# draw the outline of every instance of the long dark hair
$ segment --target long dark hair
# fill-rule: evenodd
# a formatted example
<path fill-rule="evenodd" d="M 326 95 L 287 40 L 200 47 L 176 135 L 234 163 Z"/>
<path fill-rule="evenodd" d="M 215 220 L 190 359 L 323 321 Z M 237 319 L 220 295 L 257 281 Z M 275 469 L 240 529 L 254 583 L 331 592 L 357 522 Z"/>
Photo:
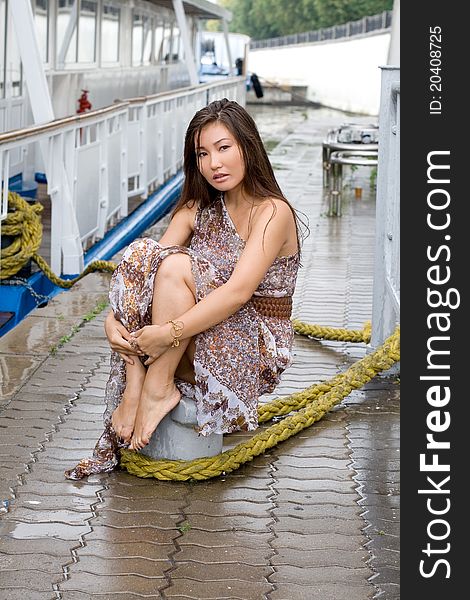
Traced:
<path fill-rule="evenodd" d="M 185 177 L 181 196 L 174 210 L 173 214 L 185 206 L 193 206 L 195 202 L 203 209 L 220 197 L 220 192 L 208 183 L 199 170 L 196 150 L 200 137 L 202 129 L 208 125 L 217 122 L 223 124 L 233 135 L 241 151 L 245 169 L 243 188 L 248 195 L 258 198 L 276 198 L 288 204 L 294 216 L 297 233 L 298 247 L 300 252 L 300 230 L 299 223 L 303 223 L 297 215 L 296 211 L 283 194 L 278 184 L 255 122 L 249 113 L 238 103 L 225 98 L 213 102 L 196 112 L 189 124 L 185 135 L 184 154 L 184 173 Z M 273 218 L 276 208 L 273 202 L 274 207 Z"/>

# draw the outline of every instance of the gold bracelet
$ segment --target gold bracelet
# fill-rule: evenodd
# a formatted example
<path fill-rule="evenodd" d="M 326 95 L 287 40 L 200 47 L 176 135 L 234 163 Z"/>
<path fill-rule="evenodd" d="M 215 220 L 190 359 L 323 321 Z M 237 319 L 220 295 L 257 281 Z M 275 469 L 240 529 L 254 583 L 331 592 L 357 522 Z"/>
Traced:
<path fill-rule="evenodd" d="M 180 343 L 180 342 L 179 338 L 182 336 L 184 325 L 185 324 L 181 321 L 168 320 L 166 324 L 171 324 L 171 328 L 170 331 L 173 337 L 173 341 L 171 347 L 178 347 Z"/>

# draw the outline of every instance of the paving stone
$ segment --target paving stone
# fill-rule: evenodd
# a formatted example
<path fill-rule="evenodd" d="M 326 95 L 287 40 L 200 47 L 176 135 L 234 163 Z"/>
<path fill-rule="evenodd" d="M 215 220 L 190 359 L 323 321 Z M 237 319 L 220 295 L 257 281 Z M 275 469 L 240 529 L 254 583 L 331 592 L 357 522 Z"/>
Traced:
<path fill-rule="evenodd" d="M 90 573 L 95 575 L 112 577 L 123 575 L 137 575 L 152 578 L 163 578 L 165 571 L 171 568 L 172 564 L 168 557 L 164 560 L 158 561 L 141 557 L 133 558 L 129 557 L 111 558 L 106 558 L 93 555 L 85 556 L 79 552 L 79 562 L 70 566 L 70 572 L 72 580 L 77 573 Z"/>
<path fill-rule="evenodd" d="M 63 480 L 50 485 L 35 478 L 34 480 L 29 479 L 21 489 L 22 498 L 30 498 L 29 494 L 42 496 L 46 498 L 51 496 L 58 497 L 66 495 L 82 497 L 90 499 L 90 504 L 98 500 L 96 493 L 104 487 L 98 483 L 94 483 L 90 481 L 73 482 L 64 478 Z"/>
<path fill-rule="evenodd" d="M 78 524 L 74 525 L 63 523 L 54 522 L 36 523 L 30 523 L 3 519 L 0 529 L 0 533 L 6 536 L 13 537 L 17 539 L 28 540 L 42 538 L 55 538 L 67 541 L 78 541 L 81 535 L 84 535 L 90 532 L 90 526 Z"/>
<path fill-rule="evenodd" d="M 248 501 L 214 502 L 209 498 L 205 501 L 192 501 L 190 505 L 184 509 L 187 515 L 201 515 L 221 517 L 222 516 L 238 516 L 243 515 L 266 518 L 269 517 L 268 511 L 272 508 L 271 503 L 267 502 L 263 504 L 257 503 L 253 503 Z"/>
<path fill-rule="evenodd" d="M 191 579 L 208 582 L 238 580 L 249 582 L 259 582 L 266 578 L 272 571 L 271 567 L 267 566 L 254 566 L 241 563 L 233 564 L 222 563 L 204 564 L 193 562 L 178 562 L 175 569 L 171 573 L 171 578 L 173 582 L 179 579 Z"/>
<path fill-rule="evenodd" d="M 227 581 L 207 582 L 203 582 L 203 573 L 201 573 L 202 581 L 197 581 L 190 579 L 176 579 L 169 588 L 165 589 L 165 596 L 168 598 L 188 598 L 196 600 L 232 600 L 236 599 L 249 600 L 258 600 L 274 588 L 267 582 L 250 582 L 249 586 L 245 581 L 231 580 Z"/>
<path fill-rule="evenodd" d="M 51 421 L 45 418 L 37 419 L 25 417 L 15 419 L 4 416 L 0 416 L 0 433 L 3 433 L 3 429 L 10 431 L 11 430 L 19 428 L 24 429 L 27 431 L 31 430 L 39 432 L 40 431 L 46 431 L 52 428 L 52 424 L 61 422 L 55 418 Z"/>
<path fill-rule="evenodd" d="M 317 505 L 330 504 L 338 506 L 351 506 L 351 502 L 352 498 L 350 494 L 345 494 L 344 492 L 322 491 L 308 491 L 304 492 L 287 489 L 285 490 L 280 490 L 273 499 L 277 507 L 286 506 L 290 504 L 295 505 Z"/>
<path fill-rule="evenodd" d="M 84 521 L 92 516 L 90 508 L 86 511 L 67 510 L 63 508 L 59 509 L 51 508 L 44 504 L 39 508 L 35 509 L 28 507 L 20 506 L 16 502 L 12 517 L 16 522 L 27 523 L 64 523 L 68 525 L 82 525 Z"/>
<path fill-rule="evenodd" d="M 109 511 L 102 509 L 93 521 L 93 526 L 109 525 L 115 528 L 130 528 L 153 527 L 160 529 L 175 529 L 175 523 L 181 519 L 180 514 L 163 514 L 155 511 L 123 513 L 115 511 Z"/>
<path fill-rule="evenodd" d="M 44 359 L 43 357 L 26 356 L 22 356 L 12 353 L 7 353 L 2 341 L 5 336 L 0 337 L 0 353 L 2 364 L 2 373 L 3 377 L 0 381 L 0 411 L 14 396 L 23 385 L 27 379 L 38 369 Z"/>
<path fill-rule="evenodd" d="M 113 512 L 138 514 L 151 512 L 178 515 L 181 507 L 185 503 L 180 500 L 170 500 L 159 498 L 157 494 L 149 498 L 140 498 L 137 504 L 134 498 L 125 498 L 107 494 L 104 509 L 108 512 Z"/>
<path fill-rule="evenodd" d="M 382 600 L 400 600 L 400 585 L 397 583 L 380 583 L 381 595 L 377 595 L 376 598 Z"/>
<path fill-rule="evenodd" d="M 193 529 L 198 529 L 204 531 L 220 532 L 227 531 L 243 531 L 264 533 L 272 519 L 270 516 L 264 517 L 253 517 L 245 515 L 227 515 L 220 518 L 197 514 L 189 516 L 187 519 Z"/>
<path fill-rule="evenodd" d="M 352 473 L 351 475 L 351 470 L 345 469 L 340 469 L 316 467 L 308 467 L 305 465 L 301 465 L 298 467 L 291 465 L 287 467 L 289 470 L 286 474 L 287 477 L 291 477 L 295 479 L 306 479 L 315 480 L 320 479 L 338 481 L 351 481 Z M 279 474 L 283 476 L 285 467 L 281 466 L 279 469 Z"/>
<path fill-rule="evenodd" d="M 191 527 L 189 531 L 185 532 L 183 536 L 178 538 L 178 545 L 182 547 L 190 544 L 204 547 L 223 548 L 229 546 L 233 547 L 252 548 L 257 549 L 268 544 L 273 537 L 272 532 L 268 531 L 265 533 L 236 530 L 230 531 L 220 531 L 214 532 L 205 530 L 202 532 Z"/>
<path fill-rule="evenodd" d="M 35 591 L 28 588 L 18 588 L 12 589 L 2 588 L 2 600 L 56 600 L 57 596 L 51 591 Z"/>
<path fill-rule="evenodd" d="M 140 542 L 143 540 L 146 542 L 162 544 L 167 544 L 171 543 L 173 539 L 178 538 L 180 534 L 179 530 L 162 529 L 154 527 L 122 528 L 116 528 L 111 526 L 99 525 L 93 519 L 93 529 L 89 536 L 87 536 L 86 543 L 90 544 L 96 540 L 114 543 L 127 542 Z"/>
<path fill-rule="evenodd" d="M 82 572 L 71 572 L 71 578 L 60 584 L 60 590 L 80 591 L 87 590 L 93 590 L 93 595 L 98 594 L 109 594 L 121 592 L 124 598 L 129 590 L 137 594 L 151 596 L 159 598 L 158 590 L 167 581 L 161 576 L 151 578 L 132 574 L 107 576 L 105 575 L 98 575 Z"/>
<path fill-rule="evenodd" d="M 269 559 L 272 554 L 272 549 L 266 545 L 259 548 L 238 547 L 236 546 L 211 548 L 207 546 L 185 545 L 181 545 L 181 550 L 172 556 L 178 565 L 181 562 L 191 561 L 202 564 L 225 563 L 242 563 L 246 565 L 259 566 L 265 566 L 269 563 Z M 178 544 L 184 538 L 180 538 Z"/>
<path fill-rule="evenodd" d="M 371 577 L 371 582 L 375 585 L 388 584 L 396 582 L 397 584 L 400 580 L 400 571 L 399 567 L 393 567 L 380 565 L 380 572 L 376 574 Z"/>
<path fill-rule="evenodd" d="M 303 567 L 287 565 L 277 565 L 274 573 L 270 576 L 270 580 L 274 583 L 294 583 L 302 585 L 323 584 L 328 584 L 332 582 L 341 583 L 346 587 L 353 577 L 356 581 L 361 578 L 364 578 L 364 584 L 373 573 L 369 567 L 363 566 L 356 568 L 337 566 L 331 566 L 327 564 L 316 567 L 313 564 L 307 567 Z"/>
<path fill-rule="evenodd" d="M 338 517 L 344 519 L 353 519 L 358 517 L 362 513 L 354 506 L 336 505 L 332 504 L 320 505 L 294 505 L 290 504 L 281 504 L 272 511 L 272 515 L 277 519 L 281 520 L 287 517 L 295 519 L 326 518 L 334 518 Z"/>
<path fill-rule="evenodd" d="M 62 581 L 63 577 L 61 572 L 54 574 L 47 573 L 37 570 L 22 569 L 15 571 L 8 571 L 2 572 L 1 577 L 2 589 L 26 588 L 32 591 L 40 591 L 42 592 L 48 589 L 52 589 L 53 584 Z"/>
<path fill-rule="evenodd" d="M 269 486 L 272 482 L 272 479 L 267 480 L 260 485 L 258 480 L 254 481 L 245 481 L 241 483 L 231 478 L 229 481 L 211 480 L 212 482 L 192 484 L 191 491 L 191 499 L 198 500 L 203 500 L 210 496 L 215 501 L 223 501 L 231 499 L 249 499 L 252 501 L 265 502 L 267 497 L 273 493 Z"/>
<path fill-rule="evenodd" d="M 36 554 L 30 553 L 16 554 L 4 553 L 0 550 L 0 573 L 8 571 L 15 571 L 17 574 L 24 569 L 31 570 L 35 570 L 45 572 L 52 574 L 62 573 L 62 566 L 64 562 L 64 557 L 52 556 L 48 554 Z M 0 575 L 0 585 L 3 576 Z M 69 557 L 71 561 L 70 553 Z"/>
<path fill-rule="evenodd" d="M 357 520 L 352 521 L 346 518 L 336 517 L 301 518 L 287 517 L 282 516 L 278 518 L 278 521 L 273 528 L 277 532 L 292 532 L 309 534 L 326 533 L 340 533 L 348 535 L 362 535 L 362 530 L 364 527 L 364 523 L 358 516 Z"/>
<path fill-rule="evenodd" d="M 374 591 L 373 586 L 353 584 L 350 582 L 347 586 L 343 584 L 323 584 L 302 586 L 295 583 L 280 584 L 276 584 L 276 589 L 270 595 L 273 600 L 363 600 L 367 600 L 373 597 Z"/>
<path fill-rule="evenodd" d="M 291 548 L 293 549 L 304 548 L 308 550 L 325 550 L 329 549 L 334 550 L 363 550 L 364 538 L 361 536 L 333 532 L 329 533 L 313 533 L 293 531 L 276 531 L 276 538 L 270 541 L 270 545 L 278 551 L 281 548 Z"/>
<path fill-rule="evenodd" d="M 28 510 L 35 513 L 44 510 L 50 511 L 57 510 L 65 510 L 83 513 L 91 513 L 91 504 L 95 504 L 99 501 L 96 497 L 86 497 L 74 495 L 64 495 L 60 496 L 54 495 L 45 496 L 36 494 L 25 493 L 23 489 L 15 501 L 15 518 L 19 518 L 19 509 Z"/>
<path fill-rule="evenodd" d="M 380 552 L 383 549 L 390 550 L 399 551 L 400 547 L 399 542 L 400 539 L 399 536 L 378 530 L 376 530 L 369 528 L 367 535 L 371 540 L 365 543 L 365 547 L 376 553 Z"/>
<path fill-rule="evenodd" d="M 367 567 L 367 562 L 370 556 L 366 549 L 362 548 L 354 550 L 348 549 L 335 548 L 332 554 L 331 548 L 311 549 L 306 546 L 303 548 L 277 548 L 277 540 L 273 540 L 272 545 L 277 551 L 270 561 L 277 569 L 280 565 L 306 568 L 315 567 L 336 567 L 361 569 Z"/>
<path fill-rule="evenodd" d="M 0 552 L 4 554 L 22 555 L 23 554 L 27 557 L 31 554 L 44 555 L 48 555 L 56 557 L 65 557 L 66 562 L 70 557 L 70 549 L 78 544 L 72 544 L 68 541 L 57 539 L 46 538 L 30 539 L 25 543 L 25 539 L 17 539 L 5 536 L 0 536 Z"/>
<path fill-rule="evenodd" d="M 275 475 L 277 480 L 276 484 L 276 488 L 280 490 L 291 490 L 310 494 L 316 492 L 334 492 L 346 495 L 348 494 L 357 496 L 356 490 L 357 484 L 351 480 L 348 481 L 326 480 L 315 479 L 313 471 L 311 478 L 297 479 L 292 477 L 284 476 L 280 474 Z"/>
<path fill-rule="evenodd" d="M 382 519 L 374 519 L 373 523 L 369 524 L 364 529 L 364 533 L 371 536 L 377 535 L 390 535 L 398 537 L 400 536 L 400 522 L 393 523 L 395 522 L 386 521 Z"/>
<path fill-rule="evenodd" d="M 153 561 L 168 561 L 168 554 L 175 552 L 175 546 L 171 543 L 155 543 L 141 540 L 130 542 L 124 542 L 114 543 L 113 541 L 96 539 L 91 535 L 89 535 L 84 538 L 86 545 L 78 549 L 77 553 L 81 561 L 85 557 L 91 557 L 95 556 L 108 559 L 135 558 L 151 559 Z"/>

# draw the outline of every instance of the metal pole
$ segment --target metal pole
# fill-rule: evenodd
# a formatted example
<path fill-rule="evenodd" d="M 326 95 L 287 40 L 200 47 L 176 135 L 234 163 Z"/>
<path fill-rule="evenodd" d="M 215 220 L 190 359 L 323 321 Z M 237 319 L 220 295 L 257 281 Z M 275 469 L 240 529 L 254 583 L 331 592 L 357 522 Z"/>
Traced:
<path fill-rule="evenodd" d="M 182 0 L 173 0 L 173 7 L 175 12 L 183 43 L 185 53 L 186 61 L 188 68 L 191 85 L 198 85 L 199 81 L 194 55 L 190 40 L 187 23 Z"/>

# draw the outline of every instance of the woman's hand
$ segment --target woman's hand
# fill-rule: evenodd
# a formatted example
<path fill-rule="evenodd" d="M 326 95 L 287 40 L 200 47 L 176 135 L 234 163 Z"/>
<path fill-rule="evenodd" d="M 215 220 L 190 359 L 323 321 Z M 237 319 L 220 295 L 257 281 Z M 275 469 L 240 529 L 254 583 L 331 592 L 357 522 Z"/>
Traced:
<path fill-rule="evenodd" d="M 105 332 L 109 343 L 112 350 L 118 353 L 125 362 L 133 366 L 134 362 L 132 356 L 142 355 L 143 353 L 134 347 L 132 347 L 128 340 L 132 339 L 131 335 L 123 325 L 116 319 L 111 311 L 105 321 Z"/>
<path fill-rule="evenodd" d="M 131 334 L 131 337 L 135 339 L 138 346 L 142 352 L 150 357 L 147 360 L 144 364 L 147 366 L 151 364 L 166 352 L 171 347 L 172 339 L 168 326 L 149 325 Z"/>

